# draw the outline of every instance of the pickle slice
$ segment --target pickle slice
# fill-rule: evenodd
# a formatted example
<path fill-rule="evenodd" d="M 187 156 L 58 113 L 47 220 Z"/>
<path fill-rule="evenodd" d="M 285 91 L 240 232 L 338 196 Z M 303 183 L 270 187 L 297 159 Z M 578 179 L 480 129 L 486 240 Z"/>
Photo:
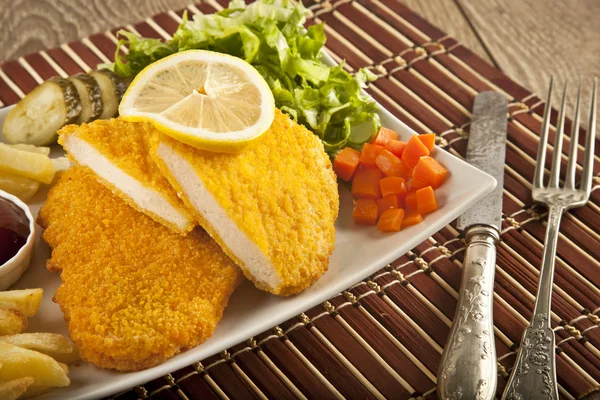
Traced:
<path fill-rule="evenodd" d="M 75 86 L 78 92 L 82 106 L 82 111 L 79 117 L 75 123 L 80 124 L 90 122 L 100 117 L 103 110 L 103 105 L 99 83 L 94 78 L 87 74 L 79 73 L 68 78 Z"/>
<path fill-rule="evenodd" d="M 36 88 L 26 96 L 10 111 L 5 120 L 3 130 L 4 139 L 10 144 L 24 143 L 38 146 L 51 144 L 56 141 L 57 136 L 56 132 L 66 124 L 74 123 L 79 117 L 82 111 L 82 106 L 78 91 L 72 82 L 63 78 L 52 78 Z"/>

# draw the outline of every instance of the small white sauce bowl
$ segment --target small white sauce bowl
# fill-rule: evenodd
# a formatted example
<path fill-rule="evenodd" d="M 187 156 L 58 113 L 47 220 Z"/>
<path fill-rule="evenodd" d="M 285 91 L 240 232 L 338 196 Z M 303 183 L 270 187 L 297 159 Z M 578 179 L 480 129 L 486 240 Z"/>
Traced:
<path fill-rule="evenodd" d="M 32 256 L 36 234 L 36 226 L 35 221 L 28 206 L 17 197 L 1 190 L 0 191 L 0 197 L 1 197 L 13 203 L 18 207 L 22 209 L 26 216 L 29 222 L 29 234 L 25 243 L 15 255 L 0 267 L 0 291 L 6 289 L 16 282 L 27 269 L 29 267 Z"/>

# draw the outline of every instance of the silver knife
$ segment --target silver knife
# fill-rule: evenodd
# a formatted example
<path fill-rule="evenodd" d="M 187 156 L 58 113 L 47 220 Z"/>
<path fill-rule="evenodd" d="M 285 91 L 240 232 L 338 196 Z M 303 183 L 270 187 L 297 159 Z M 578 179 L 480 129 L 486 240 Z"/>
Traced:
<path fill-rule="evenodd" d="M 484 400 L 495 398 L 497 379 L 497 365 L 492 317 L 493 297 L 493 288 L 496 260 L 496 245 L 500 238 L 502 211 L 502 199 L 507 127 L 507 98 L 502 94 L 490 91 L 478 94 L 475 99 L 466 159 L 469 163 L 493 176 L 497 182 L 496 189 L 458 218 L 458 228 L 464 232 L 466 246 L 461 285 L 454 319 L 441 360 L 438 374 L 437 391 L 439 399 L 448 400 L 457 398 Z"/>

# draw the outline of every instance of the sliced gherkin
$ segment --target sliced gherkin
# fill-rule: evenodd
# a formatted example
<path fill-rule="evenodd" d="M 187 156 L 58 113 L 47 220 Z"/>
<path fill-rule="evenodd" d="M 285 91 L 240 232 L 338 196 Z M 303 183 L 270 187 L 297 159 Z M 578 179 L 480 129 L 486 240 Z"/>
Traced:
<path fill-rule="evenodd" d="M 82 111 L 81 101 L 78 90 L 73 83 L 67 79 L 57 77 L 49 80 L 40 85 L 22 99 L 17 104 L 8 114 L 5 120 L 3 128 L 3 136 L 6 141 L 13 144 L 20 143 L 30 144 L 38 146 L 47 145 L 55 142 L 57 137 L 56 132 L 65 125 L 76 122 Z"/>
<path fill-rule="evenodd" d="M 101 95 L 104 107 L 104 109 L 100 117 L 102 119 L 108 119 L 117 115 L 118 110 L 118 106 L 123 95 L 127 88 L 129 82 L 120 77 L 109 70 L 105 69 L 101 69 L 90 73 L 89 75 L 96 79 L 101 89 Z"/>
<path fill-rule="evenodd" d="M 82 111 L 76 123 L 78 124 L 90 122 L 100 117 L 103 110 L 103 102 L 102 102 L 100 86 L 94 78 L 87 74 L 80 73 L 72 76 L 69 79 L 75 86 L 78 90 L 82 106 Z"/>
<path fill-rule="evenodd" d="M 111 80 L 113 84 L 115 89 L 115 93 L 119 104 L 130 83 L 132 79 L 128 78 L 124 78 L 119 76 L 112 71 L 108 69 L 101 69 L 97 71 L 108 76 Z"/>

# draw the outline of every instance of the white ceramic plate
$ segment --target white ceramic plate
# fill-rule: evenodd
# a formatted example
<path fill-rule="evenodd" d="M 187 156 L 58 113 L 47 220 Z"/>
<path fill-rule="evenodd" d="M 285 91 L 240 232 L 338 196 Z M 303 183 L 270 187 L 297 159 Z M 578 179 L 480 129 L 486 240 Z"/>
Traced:
<path fill-rule="evenodd" d="M 186 351 L 155 367 L 140 372 L 120 373 L 104 370 L 85 363 L 71 367 L 69 375 L 72 384 L 67 388 L 57 389 L 39 398 L 44 399 L 91 399 L 105 397 L 128 389 L 187 366 L 243 341 L 266 330 L 334 296 L 403 255 L 456 218 L 482 197 L 493 190 L 496 185 L 495 179 L 437 147 L 432 155 L 450 171 L 448 179 L 436 192 L 440 208 L 425 218 L 424 222 L 393 234 L 382 234 L 373 227 L 356 226 L 352 219 L 352 199 L 346 187 L 340 187 L 340 209 L 337 227 L 335 250 L 330 260 L 329 270 L 314 285 L 304 292 L 291 298 L 282 298 L 257 290 L 247 282 L 243 283 L 234 294 L 214 335 L 200 346 Z M 12 288 L 16 289 L 40 287 L 44 289 L 43 301 L 37 316 L 29 320 L 28 331 L 35 332 L 42 331 L 68 333 L 61 311 L 51 299 L 60 282 L 59 274 L 46 271 L 45 264 L 50 255 L 50 250 L 38 234 L 31 267 Z M 416 133 L 380 106 L 381 124 L 397 132 L 404 141 Z M 29 202 L 34 217 L 45 200 L 47 191 L 40 192 Z M 0 110 L 0 126 L 8 110 Z M 53 157 L 62 155 L 62 149 L 53 149 Z"/>

